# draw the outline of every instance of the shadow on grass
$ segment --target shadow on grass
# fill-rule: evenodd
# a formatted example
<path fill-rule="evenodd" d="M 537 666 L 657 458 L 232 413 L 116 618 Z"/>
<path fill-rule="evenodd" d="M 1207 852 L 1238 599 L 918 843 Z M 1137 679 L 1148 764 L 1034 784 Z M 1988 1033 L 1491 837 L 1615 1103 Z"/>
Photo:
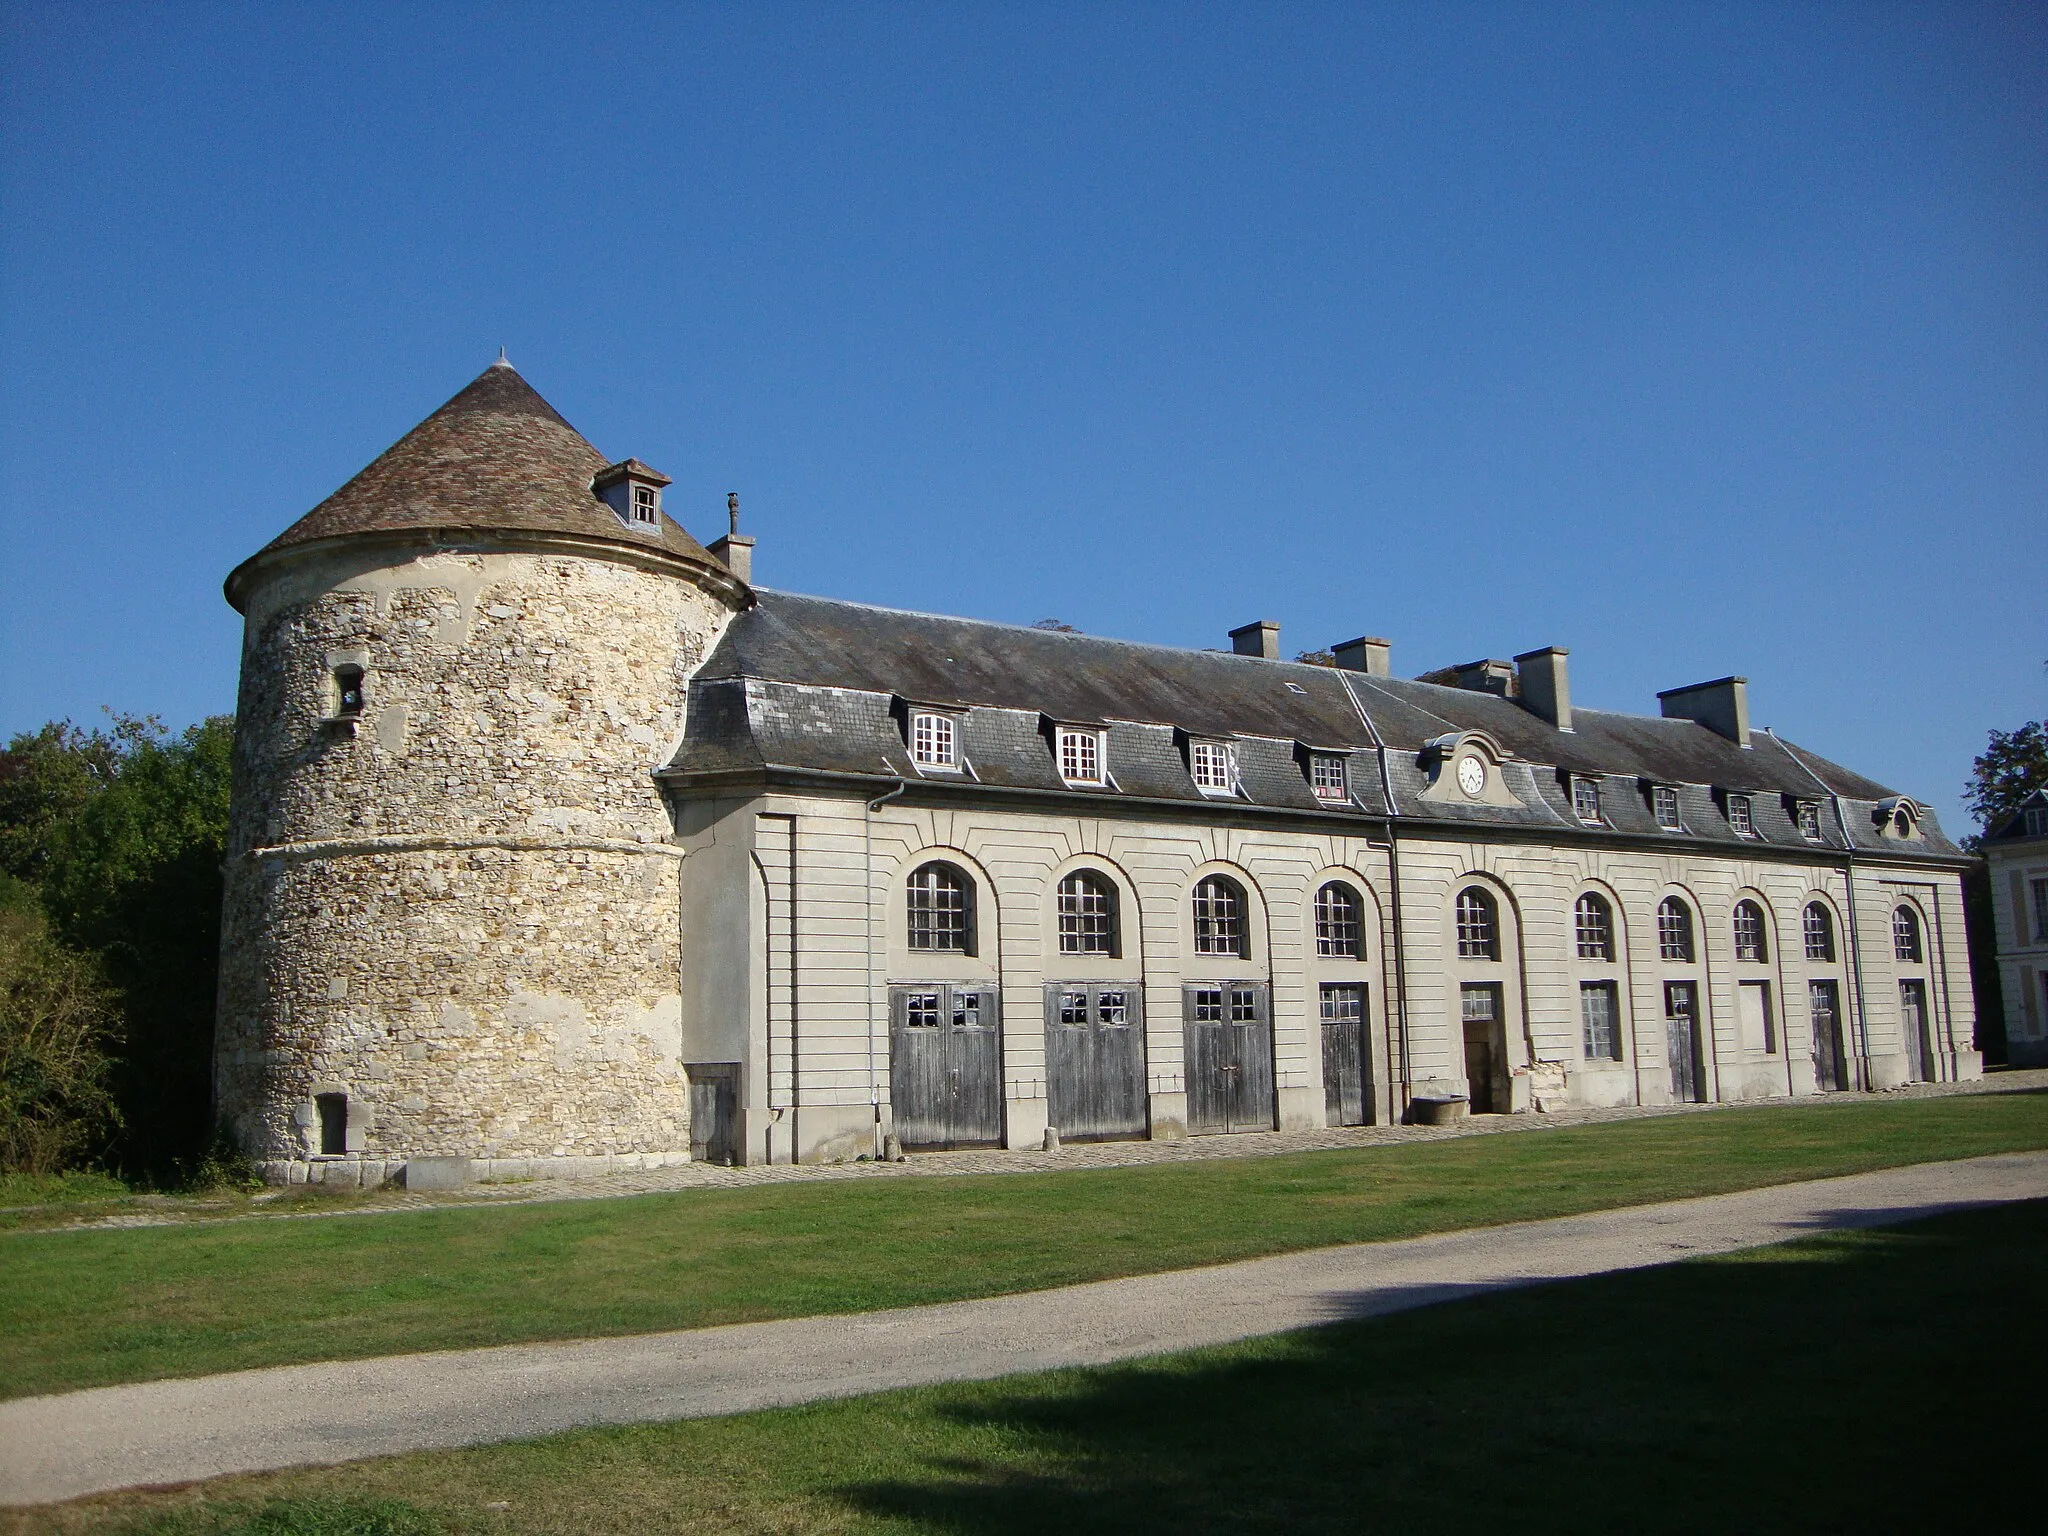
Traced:
<path fill-rule="evenodd" d="M 2036 1412 L 2035 1369 L 2048 1352 L 2038 1289 L 2048 1270 L 2048 1203 L 1961 1213 L 1665 1269 L 1514 1290 L 1388 1322 L 1359 1322 L 1131 1367 L 945 1389 L 932 1394 L 930 1452 L 900 1474 L 818 1490 L 869 1517 L 945 1533 L 1347 1531 L 1382 1528 L 1565 1530 L 1887 1529 L 1987 1510 L 2022 1491 L 1999 1446 Z"/>

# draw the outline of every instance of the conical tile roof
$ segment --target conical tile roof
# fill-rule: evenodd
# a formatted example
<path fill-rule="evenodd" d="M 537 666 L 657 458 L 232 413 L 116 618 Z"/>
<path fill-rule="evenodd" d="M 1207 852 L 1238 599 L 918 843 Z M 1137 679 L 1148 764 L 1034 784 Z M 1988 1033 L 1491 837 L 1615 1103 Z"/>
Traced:
<path fill-rule="evenodd" d="M 248 565 L 279 550 L 342 537 L 430 530 L 554 533 L 642 549 L 653 548 L 723 570 L 697 541 L 664 513 L 656 529 L 630 530 L 592 491 L 592 479 L 609 462 L 503 360 L 495 363 L 348 482 L 272 541 L 228 580 L 231 596 Z"/>

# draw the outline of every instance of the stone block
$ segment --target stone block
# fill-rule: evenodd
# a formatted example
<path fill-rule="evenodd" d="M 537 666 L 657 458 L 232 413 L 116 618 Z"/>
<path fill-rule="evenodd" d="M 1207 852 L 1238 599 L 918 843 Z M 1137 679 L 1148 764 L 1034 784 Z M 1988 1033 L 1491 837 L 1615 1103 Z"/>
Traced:
<path fill-rule="evenodd" d="M 410 1191 L 445 1191 L 459 1189 L 469 1182 L 471 1175 L 471 1160 L 465 1157 L 415 1157 L 407 1160 L 404 1166 L 405 1187 Z"/>

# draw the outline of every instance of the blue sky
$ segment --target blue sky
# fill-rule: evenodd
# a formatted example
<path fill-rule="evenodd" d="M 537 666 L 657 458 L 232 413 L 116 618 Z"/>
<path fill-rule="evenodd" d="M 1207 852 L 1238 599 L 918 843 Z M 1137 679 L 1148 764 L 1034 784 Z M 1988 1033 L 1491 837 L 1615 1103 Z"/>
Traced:
<path fill-rule="evenodd" d="M 669 509 L 708 539 L 737 488 L 765 585 L 1188 646 L 1221 646 L 1238 623 L 1277 618 L 1288 652 L 1368 632 L 1392 637 L 1397 672 L 1567 644 L 1579 705 L 1654 712 L 1656 690 L 1740 671 L 1759 723 L 1933 803 L 1960 833 L 1959 789 L 1986 731 L 2048 714 L 2048 11 L 2036 5 L 1618 5 L 58 6 L 13 0 L 0 33 L 0 734 L 110 706 L 182 722 L 233 707 L 238 631 L 219 580 L 508 348 L 515 365 L 602 450 L 670 473 Z"/>

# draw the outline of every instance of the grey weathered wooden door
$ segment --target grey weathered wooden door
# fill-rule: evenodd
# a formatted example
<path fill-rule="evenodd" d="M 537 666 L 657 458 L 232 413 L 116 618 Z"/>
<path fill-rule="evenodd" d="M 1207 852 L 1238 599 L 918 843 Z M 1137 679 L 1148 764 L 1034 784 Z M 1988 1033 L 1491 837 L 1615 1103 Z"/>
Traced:
<path fill-rule="evenodd" d="M 1270 990 L 1264 982 L 1229 982 L 1210 985 L 1190 985 L 1184 988 L 1184 1037 L 1189 1131 L 1200 1134 L 1273 1129 L 1275 1112 Z"/>
<path fill-rule="evenodd" d="M 1364 984 L 1322 984 L 1319 993 L 1326 1114 L 1326 1124 L 1333 1126 L 1355 1126 L 1369 1123 L 1371 1116 L 1365 1088 L 1367 994 Z"/>
<path fill-rule="evenodd" d="M 1460 1005 L 1470 1112 L 1475 1113 L 1500 1113 L 1510 1107 L 1504 1101 L 1505 1045 L 1500 986 L 1493 983 L 1470 983 L 1460 986 Z"/>
<path fill-rule="evenodd" d="M 739 1159 L 738 1106 L 738 1067 L 737 1063 L 689 1064 L 685 1069 L 689 1086 L 691 1154 L 694 1161 L 731 1165 Z"/>
<path fill-rule="evenodd" d="M 1704 1084 L 1696 1012 L 1696 988 L 1689 982 L 1666 983 L 1665 991 L 1667 1022 L 1667 1056 L 1670 1068 L 1672 1098 L 1679 1102 L 1704 1102 Z"/>
<path fill-rule="evenodd" d="M 1144 1136 L 1149 1125 L 1142 992 L 1137 982 L 1068 983 L 1046 985 L 1046 1035 L 1049 1121 L 1065 1140 L 1094 1140 Z"/>
<path fill-rule="evenodd" d="M 1930 1053 L 1926 1025 L 1926 994 L 1924 982 L 1917 979 L 1900 981 L 1900 1020 L 1910 1079 L 1916 1081 L 1931 1080 Z"/>
<path fill-rule="evenodd" d="M 937 1149 L 995 1144 L 1002 1134 L 1001 1058 L 998 995 L 994 989 L 936 983 L 891 988 L 891 1091 L 896 1135 L 904 1147 Z"/>
<path fill-rule="evenodd" d="M 1837 983 L 1830 980 L 1815 980 L 1809 986 L 1815 1071 L 1817 1088 L 1823 1092 L 1841 1091 L 1849 1086 L 1845 1069 L 1839 1020 Z"/>

